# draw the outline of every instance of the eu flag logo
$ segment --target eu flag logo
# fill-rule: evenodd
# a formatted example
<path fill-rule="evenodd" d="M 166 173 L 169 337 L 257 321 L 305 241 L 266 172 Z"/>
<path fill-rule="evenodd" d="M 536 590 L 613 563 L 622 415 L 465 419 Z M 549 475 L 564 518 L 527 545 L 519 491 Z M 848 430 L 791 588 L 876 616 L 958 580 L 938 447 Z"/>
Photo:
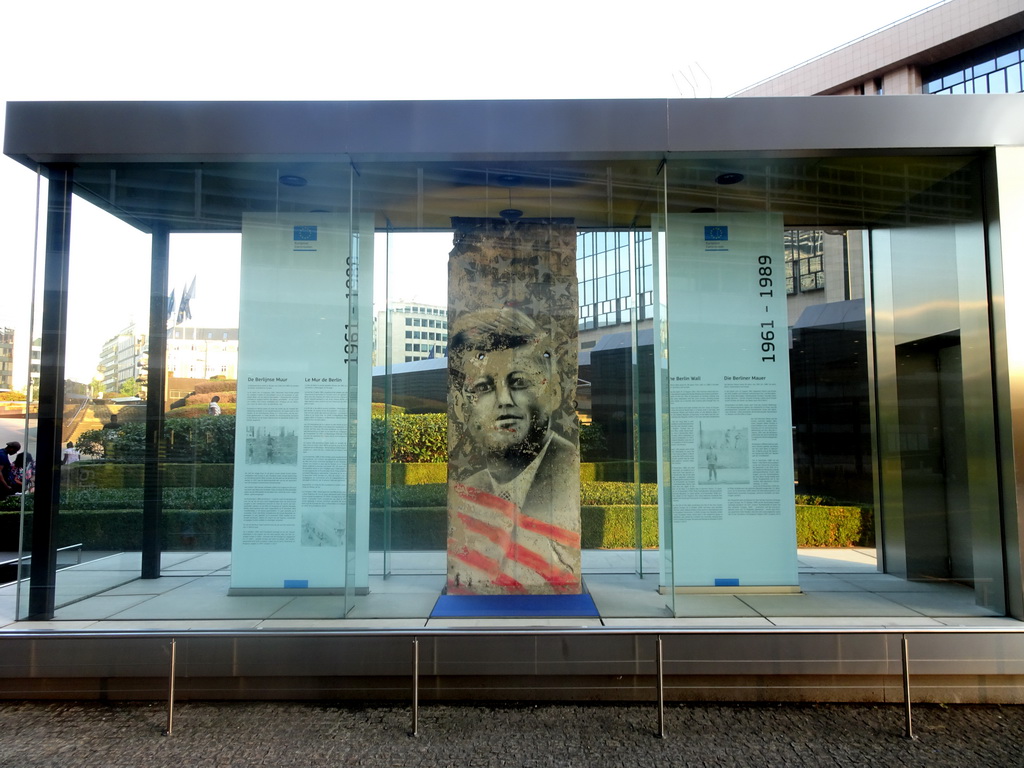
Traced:
<path fill-rule="evenodd" d="M 728 241 L 728 226 L 704 226 L 704 233 L 705 241 Z"/>
<path fill-rule="evenodd" d="M 296 241 L 302 241 L 309 242 L 317 240 L 317 226 L 313 225 L 298 225 L 294 227 L 293 239 Z"/>

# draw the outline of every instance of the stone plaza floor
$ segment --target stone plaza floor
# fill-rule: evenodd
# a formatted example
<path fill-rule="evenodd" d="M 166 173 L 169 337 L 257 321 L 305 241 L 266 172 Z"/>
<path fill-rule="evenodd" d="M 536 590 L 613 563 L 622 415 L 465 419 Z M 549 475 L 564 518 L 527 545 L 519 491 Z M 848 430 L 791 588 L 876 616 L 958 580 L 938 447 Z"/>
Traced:
<path fill-rule="evenodd" d="M 915 740 L 904 737 L 902 707 L 891 705 L 670 705 L 665 710 L 666 738 L 658 737 L 655 705 L 431 705 L 420 707 L 419 736 L 410 736 L 411 716 L 408 707 L 283 703 L 186 703 L 176 708 L 172 735 L 163 736 L 167 712 L 161 704 L 99 703 L 0 702 L 0 766 L 12 768 L 99 766 L 109 767 L 258 766 L 317 768 L 322 766 L 493 767 L 610 768 L 624 766 L 891 766 L 939 768 L 1006 768 L 1024 765 L 1024 708 L 1017 706 L 917 706 L 914 710 Z"/>

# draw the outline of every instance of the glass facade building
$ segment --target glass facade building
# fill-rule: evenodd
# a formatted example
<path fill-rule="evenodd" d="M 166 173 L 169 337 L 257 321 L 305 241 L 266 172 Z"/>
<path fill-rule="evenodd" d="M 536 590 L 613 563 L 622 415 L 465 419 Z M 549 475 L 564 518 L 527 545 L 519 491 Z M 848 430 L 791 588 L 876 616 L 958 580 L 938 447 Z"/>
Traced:
<path fill-rule="evenodd" d="M 466 616 L 441 612 L 452 527 L 448 427 L 454 415 L 447 356 L 454 337 L 455 256 L 482 222 L 508 239 L 569 226 L 578 297 L 553 282 L 538 245 L 481 257 L 476 286 L 529 316 L 536 308 L 512 294 L 519 265 L 531 268 L 529 290 L 569 306 L 580 336 L 571 354 L 557 360 L 577 382 L 565 433 L 579 433 L 580 477 L 561 478 L 580 490 L 581 573 L 590 614 L 556 613 L 545 620 L 595 627 L 774 626 L 796 617 L 823 627 L 870 619 L 885 625 L 1024 620 L 1021 383 L 1020 267 L 1024 242 L 1017 212 L 1024 203 L 1024 103 L 1011 95 L 945 99 L 360 103 L 117 104 L 10 103 L 4 152 L 40 173 L 42 237 L 36 264 L 42 298 L 36 318 L 26 306 L 25 335 L 42 339 L 38 414 L 27 414 L 21 435 L 37 461 L 36 493 L 3 502 L 3 535 L 21 544 L 13 602 L 17 621 L 88 621 L 125 630 L 151 622 L 217 621 L 300 630 L 328 621 L 333 629 L 459 627 Z M 75 299 L 96 289 L 84 266 L 102 254 L 107 237 L 97 223 L 145 239 L 142 277 L 129 288 L 146 302 L 146 398 L 142 404 L 92 400 L 83 413 L 71 352 L 98 333 Z M 196 327 L 237 330 L 237 377 L 215 376 L 181 399 L 166 391 L 175 336 L 170 286 L 191 278 Z M 68 546 L 81 550 L 85 563 L 65 569 Z M 538 614 L 525 613 L 507 626 L 531 626 Z M 68 441 L 82 454 L 67 464 Z"/>

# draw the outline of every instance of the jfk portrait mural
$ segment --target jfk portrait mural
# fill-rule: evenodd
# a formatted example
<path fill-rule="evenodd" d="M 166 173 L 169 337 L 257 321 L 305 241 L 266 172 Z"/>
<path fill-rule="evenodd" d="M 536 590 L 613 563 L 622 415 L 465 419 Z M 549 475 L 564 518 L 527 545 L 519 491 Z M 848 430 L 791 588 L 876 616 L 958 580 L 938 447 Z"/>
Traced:
<path fill-rule="evenodd" d="M 575 594 L 581 592 L 578 429 L 574 410 L 577 373 L 575 226 L 568 220 L 520 221 L 457 219 L 456 242 L 449 261 L 449 400 L 448 593 L 453 594 Z"/>

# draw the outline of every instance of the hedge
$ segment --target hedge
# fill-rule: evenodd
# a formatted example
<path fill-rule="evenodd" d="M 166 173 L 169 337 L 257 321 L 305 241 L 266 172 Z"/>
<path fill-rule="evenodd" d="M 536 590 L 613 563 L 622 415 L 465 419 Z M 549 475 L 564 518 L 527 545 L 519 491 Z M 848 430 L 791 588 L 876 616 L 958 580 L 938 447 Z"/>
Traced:
<path fill-rule="evenodd" d="M 197 419 L 209 416 L 209 404 L 197 403 L 190 403 L 187 405 L 172 409 L 167 412 L 167 417 L 171 418 L 188 419 Z M 237 409 L 237 403 L 226 401 L 221 401 L 221 415 L 235 416 Z"/>
<path fill-rule="evenodd" d="M 58 547 L 80 544 L 86 549 L 104 551 L 140 550 L 142 545 L 142 509 L 92 511 L 80 510 L 63 510 L 59 516 Z M 231 510 L 165 510 L 161 519 L 161 548 L 165 551 L 195 550 L 202 551 L 226 551 L 231 549 Z M 0 511 L 0 548 L 10 551 L 17 550 L 19 514 Z M 32 515 L 26 515 L 25 541 L 30 541 Z"/>
<path fill-rule="evenodd" d="M 390 423 L 390 435 L 391 443 L 390 458 L 391 462 L 446 463 L 448 458 L 447 413 L 420 414 L 392 413 Z M 371 421 L 371 460 L 375 462 L 383 462 L 388 459 L 387 444 L 389 422 L 375 416 Z"/>
<path fill-rule="evenodd" d="M 445 464 L 448 459 L 447 413 L 407 414 L 393 407 L 390 420 L 391 438 L 390 461 L 401 463 L 426 463 Z M 600 426 L 592 424 L 580 424 L 580 441 L 581 455 L 585 461 L 603 458 L 607 450 L 606 438 Z M 387 450 L 388 422 L 384 421 L 382 407 L 374 404 L 371 425 L 371 457 L 373 462 L 385 462 L 388 458 Z M 632 462 L 610 462 L 627 464 L 632 475 Z M 628 479 L 627 475 L 608 479 Z M 592 479 L 605 479 L 600 476 Z"/>
<path fill-rule="evenodd" d="M 89 487 L 124 488 L 142 485 L 145 464 L 138 462 L 132 463 L 85 460 L 62 468 L 63 481 L 69 487 Z M 164 486 L 233 486 L 234 464 L 182 461 L 162 461 Z M 391 463 L 392 485 L 400 486 L 447 483 L 447 463 L 416 463 Z M 610 462 L 598 464 L 581 463 L 581 481 L 594 484 L 627 486 L 631 488 L 632 462 Z M 371 464 L 371 484 L 377 486 L 384 485 L 386 465 L 382 463 Z M 652 487 L 655 483 L 644 483 Z"/>
<path fill-rule="evenodd" d="M 392 483 L 396 485 L 410 485 L 424 483 L 447 482 L 447 463 L 425 463 L 413 462 L 405 463 L 393 462 L 391 466 L 392 470 Z M 581 463 L 580 468 L 581 482 L 616 482 L 633 484 L 634 465 L 631 461 L 613 462 Z M 371 471 L 371 482 L 375 484 L 384 484 L 385 465 L 382 458 L 379 462 L 375 459 Z M 656 475 L 653 463 L 647 462 L 641 464 L 641 478 L 647 482 L 654 484 Z"/>
<path fill-rule="evenodd" d="M 392 486 L 408 486 L 426 484 L 447 483 L 447 463 L 390 463 Z M 384 486 L 388 464 L 383 463 L 373 463 L 371 467 L 371 486 Z"/>
<path fill-rule="evenodd" d="M 634 462 L 623 460 L 618 461 L 580 462 L 581 480 L 596 482 L 632 482 L 634 478 Z M 655 462 L 640 462 L 639 465 L 642 482 L 656 482 L 657 474 L 657 466 Z"/>
<path fill-rule="evenodd" d="M 238 383 L 236 379 L 212 379 L 208 381 L 196 382 L 194 391 L 196 395 L 205 395 L 223 394 L 227 392 L 236 392 Z"/>
<path fill-rule="evenodd" d="M 59 546 L 79 543 L 96 550 L 128 550 L 141 548 L 142 495 L 136 488 L 118 491 L 104 490 L 69 492 L 59 518 Z M 230 488 L 166 488 L 160 543 L 166 550 L 187 549 L 230 550 L 232 514 Z M 436 484 L 392 489 L 391 548 L 397 550 L 444 550 L 447 536 L 446 485 Z M 797 544 L 801 547 L 874 547 L 873 517 L 870 509 L 853 506 L 836 507 L 800 505 L 796 507 Z M 591 503 L 598 495 L 587 490 L 581 510 L 582 548 L 634 548 L 636 507 L 630 503 Z M 0 550 L 17 550 L 19 511 L 5 508 L 21 499 L 6 499 L 0 511 Z M 645 548 L 658 547 L 657 505 L 644 503 L 641 509 L 641 545 Z M 384 514 L 382 493 L 375 493 L 370 513 L 370 547 L 378 550 L 384 546 Z M 617 496 L 615 489 L 604 489 L 606 500 Z"/>
<path fill-rule="evenodd" d="M 105 487 L 61 491 L 61 518 L 68 511 L 119 510 L 141 509 L 143 505 L 143 490 L 139 488 L 110 489 Z M 166 487 L 163 491 L 164 507 L 170 509 L 231 509 L 233 500 L 231 488 L 210 488 Z M 21 497 L 8 497 L 0 501 L 0 511 L 20 511 Z M 34 507 L 34 496 L 30 495 L 25 498 L 26 510 L 32 511 Z"/>
<path fill-rule="evenodd" d="M 447 483 L 442 483 L 399 486 L 393 486 L 391 490 L 391 507 L 444 507 L 447 503 Z M 610 506 L 635 504 L 635 486 L 631 483 L 600 483 L 582 482 L 580 489 L 582 506 Z M 657 487 L 653 484 L 641 484 L 641 505 L 657 505 Z M 382 486 L 371 486 L 371 507 L 385 506 L 386 489 Z"/>
<path fill-rule="evenodd" d="M 874 519 L 872 509 L 855 506 L 825 506 L 797 505 L 796 510 L 796 526 L 798 547 L 827 547 L 831 548 L 854 547 L 875 547 Z"/>
<path fill-rule="evenodd" d="M 81 461 L 62 468 L 62 487 L 66 489 L 91 488 L 119 489 L 142 488 L 144 481 L 145 465 L 140 463 L 114 463 L 99 461 Z M 166 462 L 162 465 L 162 482 L 165 487 L 233 487 L 234 465 L 230 463 L 180 463 Z"/>
<path fill-rule="evenodd" d="M 162 454 L 170 460 L 190 461 L 204 463 L 228 463 L 234 460 L 235 416 L 226 413 L 220 416 L 209 416 L 205 415 L 188 418 L 169 417 L 164 420 Z M 91 455 L 101 454 L 106 460 L 128 463 L 139 463 L 145 460 L 145 441 L 146 423 L 142 421 L 130 421 L 117 424 L 115 428 L 85 431 L 76 441 L 76 445 L 83 453 Z"/>
<path fill-rule="evenodd" d="M 221 463 L 233 461 L 235 434 L 235 392 L 226 389 L 214 390 L 208 388 L 225 382 L 206 382 L 207 388 L 188 399 L 188 405 L 168 411 L 164 423 L 164 450 L 167 457 L 205 462 Z M 371 462 L 447 464 L 448 456 L 447 413 L 407 414 L 399 407 L 392 407 L 389 421 L 384 419 L 381 404 L 375 404 L 371 414 Z M 81 452 L 91 455 L 102 455 L 105 459 L 130 463 L 145 460 L 145 408 L 125 409 L 119 412 L 119 422 L 108 429 L 89 430 L 81 434 L 76 443 Z M 585 462 L 602 459 L 606 451 L 606 441 L 600 426 L 584 423 L 580 428 L 581 455 Z M 626 461 L 599 461 L 586 471 L 585 480 L 630 480 L 633 473 L 633 463 Z M 216 392 L 222 395 L 222 415 L 208 416 L 208 402 Z M 644 467 L 645 479 L 654 479 L 652 464 Z M 387 450 L 390 429 L 390 456 Z"/>

